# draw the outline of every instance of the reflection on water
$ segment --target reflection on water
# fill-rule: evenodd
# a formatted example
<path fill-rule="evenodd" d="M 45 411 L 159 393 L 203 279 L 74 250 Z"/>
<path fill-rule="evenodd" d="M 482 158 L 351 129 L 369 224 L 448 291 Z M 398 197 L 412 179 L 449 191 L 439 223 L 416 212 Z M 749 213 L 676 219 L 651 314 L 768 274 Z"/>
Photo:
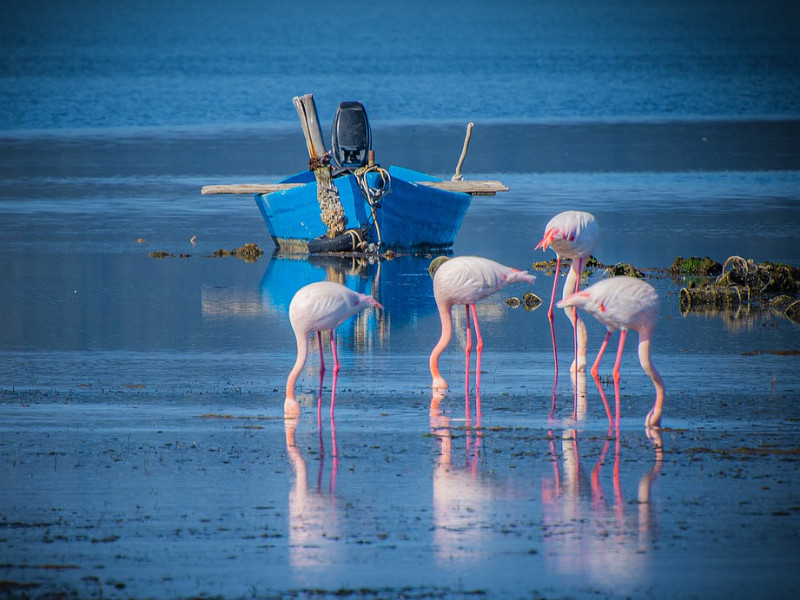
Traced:
<path fill-rule="evenodd" d="M 430 425 L 432 434 L 439 444 L 439 453 L 435 460 L 432 479 L 434 528 L 433 535 L 434 554 L 438 562 L 446 564 L 456 561 L 476 561 L 490 553 L 486 543 L 491 534 L 491 526 L 496 508 L 494 504 L 496 492 L 494 482 L 480 472 L 480 460 L 482 441 L 479 417 L 474 429 L 471 425 L 469 414 L 470 398 L 466 398 L 467 415 L 464 427 L 464 450 L 456 451 L 453 446 L 454 432 L 450 418 L 443 414 L 440 404 L 445 395 L 437 391 L 433 396 L 430 408 Z"/>
<path fill-rule="evenodd" d="M 611 585 L 630 583 L 641 580 L 651 566 L 653 549 L 657 536 L 657 511 L 652 495 L 652 486 L 662 468 L 663 451 L 660 433 L 654 430 L 647 432 L 655 452 L 653 467 L 639 477 L 635 501 L 625 498 L 621 465 L 621 438 L 610 430 L 599 452 L 592 453 L 596 458 L 586 460 L 587 450 L 580 442 L 578 429 L 564 430 L 559 437 L 550 431 L 550 458 L 552 462 L 552 475 L 542 479 L 542 493 L 546 558 L 558 572 L 571 575 L 590 576 L 593 580 Z M 614 443 L 614 459 L 609 492 L 605 466 L 612 439 Z M 586 437 L 587 445 L 593 445 L 597 440 Z M 560 438 L 560 452 L 557 444 Z"/>
<path fill-rule="evenodd" d="M 268 310 L 288 315 L 288 307 L 296 291 L 309 283 L 326 280 L 337 282 L 357 292 L 373 296 L 383 305 L 384 311 L 369 311 L 360 313 L 340 326 L 339 331 L 348 337 L 355 337 L 355 348 L 366 348 L 373 338 L 381 345 L 388 343 L 392 324 L 402 327 L 413 327 L 419 318 L 435 314 L 436 308 L 431 299 L 432 285 L 427 271 L 431 258 L 424 256 L 401 256 L 391 259 L 357 256 L 305 256 L 281 255 L 276 253 L 270 260 L 261 282 L 261 302 Z"/>
<path fill-rule="evenodd" d="M 315 487 L 309 485 L 308 467 L 302 452 L 296 442 L 296 431 L 299 419 L 285 419 L 286 449 L 295 474 L 295 480 L 289 492 L 289 558 L 291 566 L 297 568 L 325 567 L 340 537 L 340 512 L 336 502 L 335 486 L 338 469 L 338 451 L 335 422 L 332 413 L 330 421 L 331 466 L 328 482 L 324 481 L 326 455 L 321 415 L 322 395 L 322 379 L 320 382 L 317 415 L 317 424 L 319 435 L 319 464 Z M 333 405 L 337 381 L 334 379 L 330 405 Z"/>
<path fill-rule="evenodd" d="M 222 288 L 204 288 L 201 292 L 201 311 L 204 319 L 240 318 L 246 319 L 264 317 L 264 308 L 257 293 L 249 290 Z"/>

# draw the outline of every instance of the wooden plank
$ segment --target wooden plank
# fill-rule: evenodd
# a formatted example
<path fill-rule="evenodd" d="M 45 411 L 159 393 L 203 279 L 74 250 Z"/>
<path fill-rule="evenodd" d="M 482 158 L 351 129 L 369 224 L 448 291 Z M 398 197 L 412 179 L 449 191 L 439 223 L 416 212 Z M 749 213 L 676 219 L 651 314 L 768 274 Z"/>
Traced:
<path fill-rule="evenodd" d="M 208 185 L 202 187 L 202 194 L 266 194 L 289 189 L 305 185 L 301 183 L 278 183 L 276 184 L 242 184 L 220 185 Z"/>
<path fill-rule="evenodd" d="M 508 191 L 508 188 L 499 181 L 485 180 L 463 180 L 461 181 L 431 181 L 415 182 L 419 185 L 423 185 L 447 191 L 467 193 L 473 195 L 493 195 L 497 192 L 502 191 Z"/>
<path fill-rule="evenodd" d="M 463 180 L 461 181 L 428 181 L 414 182 L 417 184 L 447 191 L 467 193 L 473 195 L 493 195 L 497 192 L 508 191 L 508 188 L 499 181 L 487 180 Z M 255 184 L 206 185 L 202 187 L 202 194 L 267 194 L 305 185 L 301 183 L 280 183 L 272 184 L 262 183 Z"/>

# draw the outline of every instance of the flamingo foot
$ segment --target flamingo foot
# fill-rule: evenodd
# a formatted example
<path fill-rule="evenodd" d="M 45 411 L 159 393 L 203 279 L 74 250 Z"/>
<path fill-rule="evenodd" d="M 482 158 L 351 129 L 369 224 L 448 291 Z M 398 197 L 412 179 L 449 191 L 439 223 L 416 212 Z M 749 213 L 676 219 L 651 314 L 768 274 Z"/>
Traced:
<path fill-rule="evenodd" d="M 284 419 L 294 419 L 299 418 L 300 414 L 300 408 L 298 402 L 293 398 L 286 398 L 284 405 Z"/>

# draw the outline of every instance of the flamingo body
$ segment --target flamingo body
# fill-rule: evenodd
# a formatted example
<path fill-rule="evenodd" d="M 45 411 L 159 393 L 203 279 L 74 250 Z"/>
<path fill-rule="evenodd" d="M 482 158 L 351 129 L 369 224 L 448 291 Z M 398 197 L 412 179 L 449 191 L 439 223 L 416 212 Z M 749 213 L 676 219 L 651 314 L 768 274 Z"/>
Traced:
<path fill-rule="evenodd" d="M 656 390 L 656 402 L 646 417 L 645 425 L 649 427 L 660 427 L 664 393 L 663 380 L 652 364 L 650 354 L 650 345 L 658 317 L 660 301 L 656 292 L 652 286 L 641 280 L 624 276 L 620 276 L 603 280 L 560 301 L 557 306 L 561 308 L 572 307 L 583 309 L 594 317 L 607 328 L 607 334 L 591 370 L 593 376 L 597 381 L 599 363 L 606 348 L 610 335 L 617 330 L 621 331 L 616 361 L 613 374 L 616 387 L 619 385 L 619 368 L 627 331 L 636 330 L 639 336 L 638 357 L 643 369 L 653 382 Z"/>
<path fill-rule="evenodd" d="M 313 332 L 317 332 L 321 361 L 321 373 L 325 370 L 322 352 L 321 331 L 330 330 L 332 352 L 334 361 L 334 373 L 338 373 L 339 365 L 332 331 L 349 318 L 362 310 L 373 306 L 383 308 L 372 296 L 361 294 L 335 282 L 324 281 L 309 284 L 300 289 L 294 296 L 289 306 L 289 319 L 297 340 L 297 360 L 287 379 L 286 396 L 284 407 L 285 417 L 290 418 L 299 416 L 299 406 L 295 398 L 295 383 L 307 359 L 307 336 Z"/>
<path fill-rule="evenodd" d="M 441 265 L 434 275 L 433 287 L 442 327 L 441 336 L 430 357 L 430 368 L 433 380 L 432 388 L 446 388 L 447 384 L 438 369 L 438 360 L 450 341 L 452 334 L 452 319 L 451 310 L 454 305 L 465 305 L 467 312 L 467 361 L 471 348 L 471 338 L 469 332 L 469 311 L 472 310 L 478 342 L 477 348 L 478 358 L 477 379 L 479 383 L 480 359 L 482 345 L 475 306 L 477 301 L 511 284 L 519 282 L 535 283 L 535 276 L 523 271 L 506 266 L 489 259 L 473 256 L 464 256 L 449 259 Z"/>

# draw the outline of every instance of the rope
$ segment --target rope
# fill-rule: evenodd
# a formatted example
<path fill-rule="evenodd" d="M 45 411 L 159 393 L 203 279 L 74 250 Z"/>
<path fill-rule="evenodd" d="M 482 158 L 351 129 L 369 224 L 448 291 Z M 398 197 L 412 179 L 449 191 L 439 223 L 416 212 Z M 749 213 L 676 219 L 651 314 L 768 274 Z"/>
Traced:
<path fill-rule="evenodd" d="M 391 177 L 387 170 L 375 164 L 368 164 L 354 171 L 353 174 L 357 181 L 362 195 L 366 201 L 370 208 L 371 216 L 371 225 L 375 227 L 378 241 L 378 249 L 380 249 L 382 242 L 380 229 L 377 218 L 376 210 L 379 209 L 383 198 L 391 193 Z M 380 178 L 378 187 L 370 187 L 367 180 L 367 174 L 373 172 L 378 173 Z"/>

